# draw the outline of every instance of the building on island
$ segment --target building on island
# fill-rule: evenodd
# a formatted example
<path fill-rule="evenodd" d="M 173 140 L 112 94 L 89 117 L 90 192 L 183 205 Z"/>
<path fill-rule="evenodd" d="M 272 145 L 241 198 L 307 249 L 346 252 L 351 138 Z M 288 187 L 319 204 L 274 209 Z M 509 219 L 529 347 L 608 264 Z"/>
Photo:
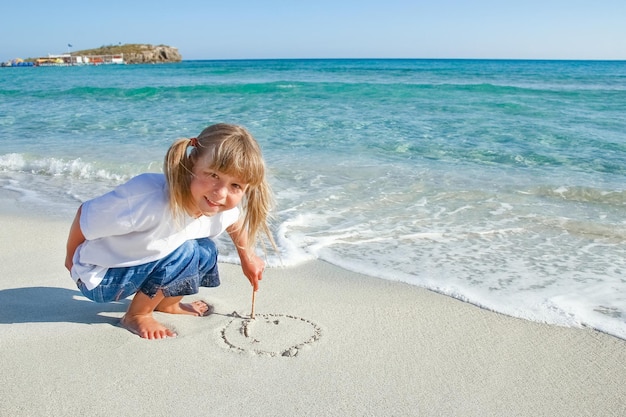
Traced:
<path fill-rule="evenodd" d="M 35 58 L 35 66 L 63 66 L 86 65 L 120 64 L 125 64 L 124 58 L 122 53 L 118 54 L 104 55 L 86 55 L 82 56 L 69 54 L 55 55 L 50 54 L 46 57 Z"/>
<path fill-rule="evenodd" d="M 83 56 L 69 54 L 55 55 L 50 54 L 46 57 L 41 57 L 33 59 L 29 59 L 28 61 L 18 58 L 5 62 L 0 63 L 0 66 L 5 67 L 21 67 L 44 66 L 66 66 L 89 65 L 118 64 L 125 64 L 124 56 L 121 52 L 120 54 L 102 55 L 81 55 Z"/>

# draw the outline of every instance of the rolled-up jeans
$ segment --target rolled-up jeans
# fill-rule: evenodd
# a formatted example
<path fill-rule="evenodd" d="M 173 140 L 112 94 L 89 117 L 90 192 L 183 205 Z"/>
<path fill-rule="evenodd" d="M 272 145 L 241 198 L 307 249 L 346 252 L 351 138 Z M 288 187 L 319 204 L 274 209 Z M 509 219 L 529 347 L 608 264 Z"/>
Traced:
<path fill-rule="evenodd" d="M 161 290 L 166 297 L 183 296 L 197 293 L 200 286 L 207 287 L 217 287 L 220 283 L 217 262 L 218 251 L 214 242 L 208 238 L 188 240 L 170 254 L 159 260 L 137 266 L 109 268 L 101 283 L 92 290 L 88 290 L 80 280 L 77 284 L 83 295 L 91 300 L 98 302 L 106 302 L 117 301 L 140 291 L 152 298 Z"/>

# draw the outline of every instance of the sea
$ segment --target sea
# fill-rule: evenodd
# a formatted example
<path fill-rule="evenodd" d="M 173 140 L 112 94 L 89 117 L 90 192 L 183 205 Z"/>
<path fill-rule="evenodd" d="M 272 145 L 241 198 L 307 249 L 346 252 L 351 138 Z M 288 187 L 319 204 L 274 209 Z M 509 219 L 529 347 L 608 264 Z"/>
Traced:
<path fill-rule="evenodd" d="M 70 220 L 81 202 L 101 194 L 141 172 L 160 172 L 167 147 L 177 138 L 195 136 L 208 125 L 222 121 L 246 126 L 262 145 L 276 202 L 272 227 L 280 251 L 267 253 L 269 266 L 286 267 L 318 259 L 355 272 L 426 288 L 497 312 L 528 320 L 571 327 L 589 327 L 626 340 L 626 61 L 359 59 L 280 60 L 183 61 L 175 64 L 0 68 L 0 195 L 4 201 L 50 218 Z M 226 239 L 219 238 L 223 262 L 237 263 L 237 255 Z"/>

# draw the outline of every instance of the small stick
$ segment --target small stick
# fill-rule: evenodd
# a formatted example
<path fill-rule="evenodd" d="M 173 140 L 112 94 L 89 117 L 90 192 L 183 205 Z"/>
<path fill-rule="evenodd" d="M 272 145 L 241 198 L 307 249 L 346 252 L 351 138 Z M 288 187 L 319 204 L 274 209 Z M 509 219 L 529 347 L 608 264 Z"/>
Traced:
<path fill-rule="evenodd" d="M 251 319 L 255 319 L 255 305 L 256 291 L 253 290 L 252 297 L 252 304 L 251 315 Z"/>

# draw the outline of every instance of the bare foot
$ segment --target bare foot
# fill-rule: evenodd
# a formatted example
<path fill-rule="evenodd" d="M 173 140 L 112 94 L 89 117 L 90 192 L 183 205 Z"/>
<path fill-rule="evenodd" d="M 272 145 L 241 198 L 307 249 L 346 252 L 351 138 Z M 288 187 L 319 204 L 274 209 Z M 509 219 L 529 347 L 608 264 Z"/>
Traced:
<path fill-rule="evenodd" d="M 165 305 L 159 304 L 155 309 L 155 311 L 172 314 L 182 314 L 198 316 L 207 316 L 213 312 L 213 307 L 204 301 L 199 300 L 188 303 L 177 303 Z"/>
<path fill-rule="evenodd" d="M 160 339 L 170 337 L 176 337 L 176 334 L 153 318 L 152 314 L 142 315 L 132 315 L 126 314 L 120 321 L 122 327 L 143 338 L 150 339 Z"/>

